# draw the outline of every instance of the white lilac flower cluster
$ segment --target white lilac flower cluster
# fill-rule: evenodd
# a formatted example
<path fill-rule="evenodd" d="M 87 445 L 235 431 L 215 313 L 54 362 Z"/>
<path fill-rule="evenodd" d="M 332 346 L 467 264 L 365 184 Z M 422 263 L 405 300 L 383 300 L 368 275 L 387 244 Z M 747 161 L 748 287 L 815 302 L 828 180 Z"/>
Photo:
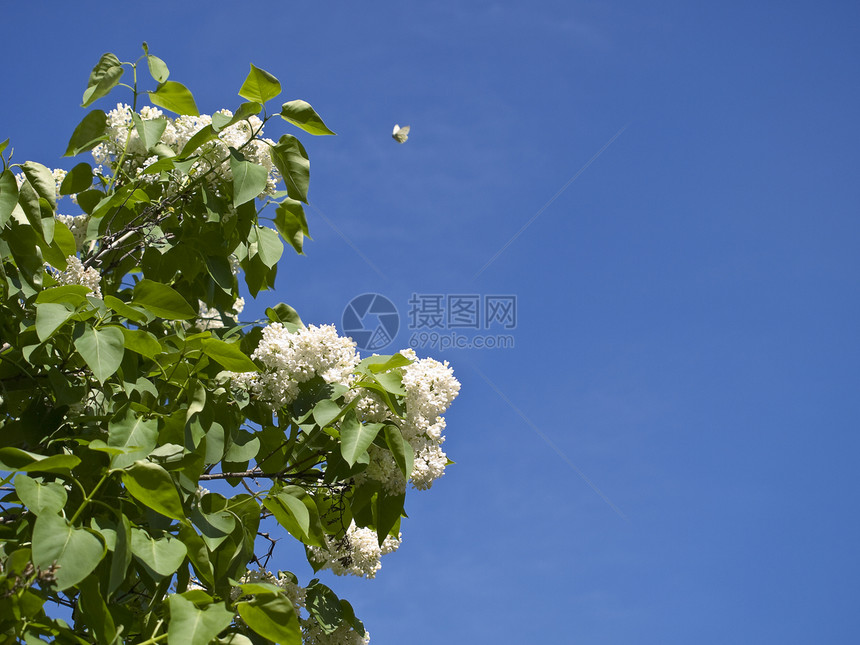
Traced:
<path fill-rule="evenodd" d="M 75 256 L 70 256 L 66 258 L 67 262 L 67 268 L 63 271 L 58 273 L 55 277 L 59 285 L 81 285 L 89 287 L 95 297 L 101 298 L 101 291 L 100 287 L 101 277 L 98 271 L 93 268 L 84 268 L 83 264 L 80 259 Z"/>
<path fill-rule="evenodd" d="M 390 411 L 377 393 L 363 388 L 352 388 L 346 395 L 350 402 L 357 398 L 356 411 L 363 422 L 390 422 L 400 427 L 404 437 L 413 449 L 415 457 L 410 481 L 415 489 L 426 490 L 442 475 L 449 461 L 442 447 L 446 423 L 442 416 L 459 392 L 460 385 L 447 361 L 443 363 L 430 358 L 419 359 L 413 350 L 407 349 L 400 352 L 413 363 L 402 367 L 402 381 L 405 392 L 405 415 L 402 419 Z M 258 399 L 266 402 L 276 409 L 293 402 L 299 393 L 299 384 L 319 375 L 328 383 L 338 383 L 351 387 L 357 380 L 353 372 L 359 361 L 354 342 L 348 338 L 339 337 L 332 325 L 306 327 L 292 333 L 278 322 L 264 328 L 262 339 L 251 358 L 262 362 L 265 370 L 231 375 L 234 385 L 245 389 Z M 369 479 L 380 482 L 388 492 L 401 493 L 406 489 L 407 481 L 391 453 L 384 448 L 372 444 L 369 449 L 370 461 L 367 469 L 356 477 L 357 483 Z"/>
<path fill-rule="evenodd" d="M 268 403 L 275 409 L 293 402 L 299 393 L 299 385 L 318 375 L 328 383 L 349 384 L 353 378 L 352 374 L 359 361 L 354 342 L 350 338 L 339 337 L 334 325 L 310 325 L 292 333 L 280 323 L 272 323 L 263 329 L 262 339 L 250 358 L 260 361 L 266 369 L 262 372 L 233 373 L 233 383 L 245 388 L 259 399 Z"/>
<path fill-rule="evenodd" d="M 381 567 L 381 557 L 398 549 L 401 543 L 400 537 L 387 536 L 380 547 L 376 532 L 368 528 L 358 526 L 352 521 L 343 538 L 339 539 L 326 535 L 326 548 L 311 546 L 307 547 L 309 556 L 321 569 L 329 569 L 336 575 L 354 575 L 359 577 L 374 578 Z"/>
<path fill-rule="evenodd" d="M 447 361 L 441 363 L 431 358 L 419 359 L 411 348 L 400 352 L 414 362 L 402 368 L 402 382 L 406 393 L 405 402 L 406 414 L 400 425 L 404 437 L 411 445 L 415 454 L 415 458 L 410 480 L 414 488 L 421 490 L 429 489 L 435 480 L 442 476 L 449 461 L 441 446 L 445 439 L 443 433 L 446 423 L 442 415 L 459 393 L 460 385 Z M 406 481 L 390 452 L 372 445 L 370 449 L 371 461 L 366 471 L 359 476 L 379 481 L 390 492 L 396 493 L 405 490 Z M 364 396 L 356 408 L 366 422 L 397 421 L 375 392 Z"/>
<path fill-rule="evenodd" d="M 193 178 L 214 169 L 214 174 L 229 182 L 232 178 L 228 147 L 241 151 L 247 161 L 263 166 L 268 172 L 266 188 L 261 195 L 274 194 L 279 175 L 272 161 L 270 148 L 275 142 L 262 136 L 263 122 L 255 114 L 220 131 L 217 139 L 206 143 L 195 151 L 199 158 L 187 173 Z M 110 166 L 123 157 L 123 170 L 145 181 L 155 182 L 159 175 L 144 174 L 145 168 L 158 160 L 158 156 L 149 154 L 139 136 L 132 119 L 133 112 L 130 106 L 120 103 L 107 114 L 107 131 L 108 141 L 95 147 L 92 152 L 95 163 Z M 159 141 L 178 154 L 195 134 L 212 123 L 212 117 L 208 115 L 193 116 L 183 115 L 173 120 L 167 117 L 157 108 L 146 106 L 140 109 L 139 116 L 144 121 L 162 119 L 167 123 Z M 234 114 L 228 110 L 221 110 L 217 113 L 231 118 Z"/>

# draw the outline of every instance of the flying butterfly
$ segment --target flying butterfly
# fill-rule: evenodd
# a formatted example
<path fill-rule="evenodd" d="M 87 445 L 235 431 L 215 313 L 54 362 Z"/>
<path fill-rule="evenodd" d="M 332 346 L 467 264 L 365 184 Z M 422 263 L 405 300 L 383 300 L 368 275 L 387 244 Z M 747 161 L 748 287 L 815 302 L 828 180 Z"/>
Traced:
<path fill-rule="evenodd" d="M 405 126 L 402 128 L 396 124 L 393 130 L 392 137 L 399 143 L 406 143 L 410 129 L 409 125 Z"/>

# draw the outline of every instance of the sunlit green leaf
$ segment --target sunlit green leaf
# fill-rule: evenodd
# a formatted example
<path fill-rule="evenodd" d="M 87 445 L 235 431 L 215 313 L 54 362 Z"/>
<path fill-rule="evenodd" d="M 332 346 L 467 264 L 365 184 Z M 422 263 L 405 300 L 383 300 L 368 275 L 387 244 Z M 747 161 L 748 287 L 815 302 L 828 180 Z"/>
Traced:
<path fill-rule="evenodd" d="M 195 311 L 187 301 L 177 292 L 167 285 L 148 279 L 143 279 L 135 286 L 132 304 L 142 307 L 148 310 L 157 316 L 170 320 L 185 320 L 193 318 L 197 315 Z"/>
<path fill-rule="evenodd" d="M 28 161 L 23 164 L 22 169 L 29 183 L 33 188 L 39 197 L 46 200 L 50 206 L 52 210 L 56 209 L 56 183 L 53 177 L 51 170 L 45 166 L 36 162 Z"/>
<path fill-rule="evenodd" d="M 36 306 L 36 331 L 40 340 L 44 342 L 71 317 L 74 313 L 74 309 L 66 304 L 58 303 L 43 303 Z"/>
<path fill-rule="evenodd" d="M 163 60 L 153 55 L 147 54 L 147 63 L 150 74 L 157 83 L 163 83 L 168 80 L 169 74 L 169 69 Z"/>
<path fill-rule="evenodd" d="M 0 173 L 0 230 L 5 226 L 17 204 L 18 196 L 18 187 L 13 172 L 7 169 Z"/>
<path fill-rule="evenodd" d="M 272 146 L 272 159 L 282 176 L 285 183 L 289 197 L 308 203 L 308 193 L 310 166 L 307 153 L 299 140 L 291 135 L 285 135 L 281 137 L 276 145 Z"/>
<path fill-rule="evenodd" d="M 280 115 L 284 119 L 311 134 L 318 135 L 334 135 L 335 133 L 328 128 L 309 103 L 302 100 L 295 100 L 283 104 Z"/>
<path fill-rule="evenodd" d="M 133 528 L 131 532 L 131 549 L 134 556 L 146 569 L 151 576 L 156 579 L 162 578 L 173 574 L 184 560 L 187 552 L 185 545 L 179 540 L 170 536 L 155 539 L 142 530 Z"/>
<path fill-rule="evenodd" d="M 268 173 L 264 167 L 238 158 L 235 154 L 231 154 L 230 160 L 233 182 L 233 206 L 238 206 L 254 199 L 266 189 Z"/>
<path fill-rule="evenodd" d="M 183 519 L 185 515 L 180 497 L 175 485 L 167 471 L 157 464 L 143 460 L 134 463 L 122 473 L 122 480 L 131 495 L 145 505 L 167 517 L 179 520 Z"/>
<path fill-rule="evenodd" d="M 160 84 L 156 90 L 148 92 L 150 100 L 153 104 L 181 115 L 199 116 L 199 112 L 192 94 L 185 86 L 180 83 L 168 80 Z"/>
<path fill-rule="evenodd" d="M 115 373 L 121 364 L 124 353 L 124 336 L 118 327 L 106 327 L 99 330 L 87 326 L 80 337 L 75 340 L 74 345 L 92 371 L 94 375 L 102 384 Z"/>
<path fill-rule="evenodd" d="M 281 91 L 279 80 L 268 72 L 257 67 L 251 64 L 251 69 L 238 93 L 241 97 L 253 102 L 264 103 L 270 99 L 276 97 Z"/>
<path fill-rule="evenodd" d="M 82 107 L 86 107 L 101 98 L 107 95 L 118 83 L 124 71 L 118 58 L 113 53 L 104 53 L 90 74 L 87 90 L 84 93 L 82 101 Z"/>
<path fill-rule="evenodd" d="M 112 456 L 110 467 L 116 469 L 122 469 L 149 455 L 157 444 L 158 424 L 155 418 L 145 418 L 138 415 L 128 408 L 123 416 L 112 419 L 108 425 L 108 438 L 107 443 L 109 447 L 122 449 L 123 453 Z"/>
<path fill-rule="evenodd" d="M 345 461 L 351 466 L 364 454 L 384 424 L 378 423 L 361 424 L 354 411 L 350 410 L 342 419 L 340 431 L 341 438 L 340 451 Z"/>
<path fill-rule="evenodd" d="M 251 600 L 239 602 L 236 606 L 239 614 L 247 625 L 259 635 L 281 645 L 301 645 L 302 638 L 297 615 L 291 602 L 285 596 L 259 596 Z"/>
<path fill-rule="evenodd" d="M 224 629 L 232 622 L 234 614 L 226 608 L 224 603 L 213 603 L 200 610 L 194 603 L 179 594 L 174 594 L 169 597 L 170 619 L 168 626 L 168 642 L 186 645 L 207 645 Z"/>
<path fill-rule="evenodd" d="M 303 208 L 300 201 L 286 198 L 277 207 L 274 221 L 275 225 L 280 233 L 291 245 L 298 253 L 303 254 L 303 240 L 305 236 L 309 237 L 308 232 L 308 226 Z"/>
<path fill-rule="evenodd" d="M 239 349 L 238 344 L 231 344 L 216 338 L 208 338 L 202 340 L 202 349 L 205 354 L 217 362 L 226 369 L 235 372 L 248 372 L 258 371 L 258 368 L 254 362 Z"/>

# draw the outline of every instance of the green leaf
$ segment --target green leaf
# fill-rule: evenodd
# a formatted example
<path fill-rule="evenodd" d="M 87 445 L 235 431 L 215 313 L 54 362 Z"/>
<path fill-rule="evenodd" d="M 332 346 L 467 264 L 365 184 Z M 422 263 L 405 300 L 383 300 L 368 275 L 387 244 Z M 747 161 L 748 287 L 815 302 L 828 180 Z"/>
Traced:
<path fill-rule="evenodd" d="M 414 452 L 410 443 L 404 438 L 400 429 L 393 425 L 386 425 L 384 432 L 386 443 L 399 468 L 407 480 L 410 477 L 414 463 Z"/>
<path fill-rule="evenodd" d="M 78 608 L 82 615 L 83 620 L 91 629 L 96 636 L 96 643 L 112 644 L 117 635 L 116 624 L 106 604 L 104 595 L 99 588 L 99 580 L 94 576 L 86 579 L 79 585 L 81 592 Z"/>
<path fill-rule="evenodd" d="M 87 304 L 86 294 L 91 293 L 91 288 L 81 285 L 62 285 L 49 288 L 40 292 L 36 298 L 36 304 L 47 303 L 66 303 L 75 307 Z"/>
<path fill-rule="evenodd" d="M 5 226 L 17 204 L 18 196 L 18 188 L 13 172 L 7 169 L 0 173 L 0 230 Z"/>
<path fill-rule="evenodd" d="M 126 348 L 149 358 L 153 358 L 158 354 L 162 352 L 162 348 L 155 336 L 151 333 L 144 330 L 134 330 L 122 328 Z"/>
<path fill-rule="evenodd" d="M 67 473 L 79 464 L 81 459 L 76 456 L 67 454 L 58 454 L 47 457 L 12 447 L 0 448 L 0 470 L 14 470 L 22 472 L 48 472 Z"/>
<path fill-rule="evenodd" d="M 134 287 L 132 304 L 143 307 L 157 316 L 169 320 L 186 320 L 196 317 L 196 312 L 186 300 L 177 292 L 167 285 L 147 279 L 143 279 Z"/>
<path fill-rule="evenodd" d="M 303 240 L 305 236 L 309 237 L 307 222 L 303 208 L 299 201 L 286 198 L 277 207 L 274 222 L 276 227 L 280 233 L 291 245 L 299 254 L 303 254 Z"/>
<path fill-rule="evenodd" d="M 200 504 L 192 513 L 190 518 L 194 524 L 199 529 L 201 538 L 211 551 L 215 551 L 220 545 L 235 530 L 237 519 L 234 514 L 224 509 L 225 499 L 220 495 L 211 493 L 204 496 Z"/>
<path fill-rule="evenodd" d="M 226 369 L 235 372 L 255 372 L 260 370 L 253 361 L 240 350 L 238 344 L 233 344 L 214 338 L 207 338 L 202 340 L 202 349 L 203 353 L 210 357 Z"/>
<path fill-rule="evenodd" d="M 119 60 L 113 53 L 104 53 L 92 71 L 90 75 L 87 89 L 84 93 L 83 98 L 82 107 L 87 107 L 98 99 L 107 95 L 118 83 L 124 72 Z"/>
<path fill-rule="evenodd" d="M 146 419 L 135 414 L 129 407 L 122 417 L 116 417 L 108 423 L 108 447 L 123 449 L 123 453 L 113 455 L 109 466 L 113 469 L 122 469 L 149 455 L 157 444 L 158 432 L 158 424 L 155 418 Z"/>
<path fill-rule="evenodd" d="M 380 372 L 373 375 L 372 378 L 389 393 L 400 395 L 405 395 L 405 391 L 402 384 L 402 374 L 396 371 L 390 371 L 388 372 Z"/>
<path fill-rule="evenodd" d="M 147 314 L 127 304 L 121 300 L 111 295 L 104 296 L 104 302 L 107 307 L 121 316 L 138 323 L 143 323 L 152 319 L 152 316 L 147 316 Z M 123 328 L 124 332 L 125 334 L 125 328 Z"/>
<path fill-rule="evenodd" d="M 24 474 L 17 474 L 14 480 L 15 487 L 19 498 L 34 514 L 39 515 L 44 512 L 58 514 L 65 506 L 67 499 L 67 493 L 64 487 L 58 482 L 51 482 L 41 483 Z"/>
<path fill-rule="evenodd" d="M 330 424 L 341 415 L 342 409 L 340 405 L 331 399 L 322 399 L 314 406 L 312 414 L 315 422 L 319 425 L 320 428 L 324 428 Z"/>
<path fill-rule="evenodd" d="M 55 266 L 52 260 L 62 259 L 61 265 L 67 266 L 67 258 L 76 253 L 76 244 L 74 236 L 66 225 L 58 220 L 54 220 L 54 238 L 49 252 L 43 250 L 43 257 L 50 263 Z"/>
<path fill-rule="evenodd" d="M 250 252 L 255 249 L 258 256 L 265 266 L 269 268 L 276 266 L 283 253 L 283 245 L 275 231 L 266 227 L 256 226 L 249 240 L 252 240 Z"/>
<path fill-rule="evenodd" d="M 167 536 L 157 539 L 152 538 L 147 532 L 136 528 L 132 528 L 131 537 L 131 549 L 134 556 L 144 567 L 151 576 L 156 580 L 173 574 L 183 562 L 187 554 L 187 550 L 183 542 L 171 536 Z"/>
<path fill-rule="evenodd" d="M 123 582 L 132 559 L 131 542 L 131 525 L 129 520 L 124 514 L 120 514 L 120 521 L 116 528 L 116 540 L 111 561 L 111 566 L 109 575 L 108 594 L 112 594 Z"/>
<path fill-rule="evenodd" d="M 211 125 L 207 125 L 193 135 L 187 142 L 177 156 L 180 158 L 186 158 L 207 142 L 218 138 L 215 130 Z M 173 168 L 172 164 L 168 167 Z"/>
<path fill-rule="evenodd" d="M 306 594 L 306 607 L 310 615 L 317 623 L 325 634 L 331 634 L 340 626 L 344 619 L 340 601 L 331 589 L 322 584 L 318 583 L 308 586 Z"/>
<path fill-rule="evenodd" d="M 276 145 L 272 146 L 271 151 L 272 160 L 283 177 L 289 197 L 307 203 L 307 196 L 309 183 L 310 165 L 307 153 L 299 140 L 291 135 L 285 135 L 281 137 Z"/>
<path fill-rule="evenodd" d="M 383 490 L 378 493 L 375 504 L 376 508 L 377 535 L 380 546 L 400 519 L 403 512 L 403 507 L 405 499 L 405 493 L 393 494 L 388 494 Z"/>
<path fill-rule="evenodd" d="M 75 314 L 74 310 L 66 304 L 56 303 L 43 303 L 36 306 L 36 322 L 35 324 L 37 335 L 40 341 L 44 342 L 52 336 L 55 331 L 59 328 Z"/>
<path fill-rule="evenodd" d="M 167 120 L 163 118 L 158 118 L 146 120 L 142 119 L 137 113 L 132 113 L 132 119 L 141 142 L 148 153 L 159 141 L 167 125 Z"/>
<path fill-rule="evenodd" d="M 233 191 L 233 205 L 237 206 L 253 200 L 266 189 L 268 173 L 264 167 L 238 158 L 236 154 L 231 152 L 230 165 L 232 173 Z"/>
<path fill-rule="evenodd" d="M 186 645 L 207 645 L 223 630 L 232 622 L 234 614 L 226 608 L 225 603 L 212 603 L 204 609 L 198 609 L 193 602 L 178 594 L 169 596 L 170 620 L 168 627 L 168 642 Z"/>
<path fill-rule="evenodd" d="M 266 308 L 265 312 L 270 321 L 274 322 L 287 323 L 303 326 L 303 323 L 297 311 L 292 307 L 284 303 L 279 303 L 274 307 Z"/>
<path fill-rule="evenodd" d="M 242 86 L 238 92 L 239 96 L 253 102 L 264 103 L 270 99 L 276 97 L 281 91 L 281 86 L 277 78 L 272 75 L 268 72 L 259 68 L 251 64 L 251 69 Z"/>
<path fill-rule="evenodd" d="M 343 418 L 340 429 L 341 439 L 340 448 L 341 454 L 350 467 L 354 465 L 359 458 L 366 453 L 367 449 L 376 437 L 383 424 L 377 423 L 361 424 L 358 419 L 354 410 L 350 410 Z"/>
<path fill-rule="evenodd" d="M 85 327 L 82 335 L 74 341 L 75 347 L 92 371 L 97 380 L 102 384 L 115 373 L 121 364 L 124 354 L 124 336 L 118 327 L 106 327 L 100 330 L 89 327 Z"/>
<path fill-rule="evenodd" d="M 80 153 L 94 148 L 104 136 L 107 128 L 107 119 L 106 115 L 102 110 L 96 109 L 87 114 L 74 131 L 63 156 L 74 156 Z"/>
<path fill-rule="evenodd" d="M 270 497 L 263 499 L 263 505 L 272 512 L 278 523 L 297 539 L 307 545 L 324 547 L 326 543 L 316 504 L 313 498 L 298 486 L 288 486 L 276 493 L 270 493 Z M 298 503 L 303 506 L 304 510 L 300 509 Z"/>
<path fill-rule="evenodd" d="M 148 92 L 151 102 L 156 105 L 181 115 L 199 116 L 199 112 L 191 92 L 183 84 L 173 81 L 165 81 L 159 85 L 155 91 Z"/>
<path fill-rule="evenodd" d="M 392 369 L 412 364 L 413 361 L 400 353 L 387 356 L 373 356 L 365 358 L 359 363 L 358 370 L 367 373 L 374 373 L 385 372 Z"/>
<path fill-rule="evenodd" d="M 101 540 L 87 529 L 75 528 L 58 515 L 44 514 L 38 517 L 33 530 L 32 549 L 33 563 L 41 569 L 46 570 L 56 562 L 58 566 L 56 573 L 56 588 L 61 591 L 77 584 L 89 575 L 97 566 L 105 554 L 105 548 Z"/>
<path fill-rule="evenodd" d="M 83 162 L 76 165 L 67 173 L 60 186 L 60 195 L 70 195 L 85 191 L 92 186 L 93 177 L 92 168 L 88 163 Z"/>
<path fill-rule="evenodd" d="M 246 120 L 249 116 L 259 114 L 263 107 L 260 103 L 254 102 L 247 102 L 240 105 L 236 112 L 231 116 L 217 112 L 212 115 L 212 127 L 216 133 L 224 129 L 242 120 Z"/>
<path fill-rule="evenodd" d="M 153 55 L 147 54 L 147 63 L 150 74 L 157 83 L 163 83 L 168 80 L 169 74 L 169 69 L 163 60 Z"/>
<path fill-rule="evenodd" d="M 253 434 L 244 430 L 240 430 L 231 443 L 224 457 L 225 461 L 240 463 L 248 461 L 256 457 L 259 451 L 261 442 L 259 438 Z"/>
<path fill-rule="evenodd" d="M 328 128 L 309 103 L 302 100 L 295 100 L 283 104 L 282 109 L 280 114 L 282 118 L 313 135 L 334 135 L 335 133 Z"/>
<path fill-rule="evenodd" d="M 290 600 L 283 596 L 258 596 L 251 600 L 239 602 L 236 606 L 240 616 L 251 629 L 259 635 L 281 645 L 301 645 L 302 637 L 296 612 Z"/>
<path fill-rule="evenodd" d="M 122 473 L 122 480 L 131 495 L 143 504 L 169 518 L 180 520 L 184 519 L 185 515 L 179 494 L 169 473 L 157 464 L 142 459 L 133 464 Z"/>
<path fill-rule="evenodd" d="M 29 183 L 33 188 L 38 196 L 46 200 L 49 204 L 52 211 L 56 209 L 56 183 L 53 177 L 51 170 L 45 166 L 36 162 L 28 161 L 23 164 L 22 169 Z"/>

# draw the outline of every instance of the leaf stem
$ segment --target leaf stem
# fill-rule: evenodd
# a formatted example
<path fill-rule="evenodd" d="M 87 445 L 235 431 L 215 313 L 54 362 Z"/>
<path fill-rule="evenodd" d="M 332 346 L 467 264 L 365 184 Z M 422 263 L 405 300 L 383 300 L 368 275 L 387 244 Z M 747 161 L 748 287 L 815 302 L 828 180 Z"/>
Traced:
<path fill-rule="evenodd" d="M 69 522 L 73 525 L 75 521 L 80 515 L 84 509 L 92 500 L 92 498 L 98 490 L 107 479 L 110 473 L 106 472 L 92 490 L 85 498 Z"/>

